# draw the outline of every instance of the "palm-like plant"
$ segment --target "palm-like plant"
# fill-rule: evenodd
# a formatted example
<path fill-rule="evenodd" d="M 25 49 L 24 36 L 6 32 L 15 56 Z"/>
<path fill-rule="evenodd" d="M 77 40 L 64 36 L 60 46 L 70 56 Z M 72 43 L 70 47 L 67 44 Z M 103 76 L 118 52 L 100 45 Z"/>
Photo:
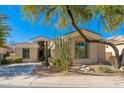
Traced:
<path fill-rule="evenodd" d="M 6 38 L 8 34 L 9 26 L 5 24 L 4 23 L 3 21 L 7 18 L 3 15 L 1 13 L 0 16 L 0 46 L 4 46 L 6 39 Z"/>
<path fill-rule="evenodd" d="M 44 5 L 46 6 L 24 6 L 22 7 L 22 11 L 25 15 L 26 14 L 31 17 L 34 22 L 35 18 L 36 20 L 38 16 L 43 15 L 44 17 L 42 22 L 47 22 L 49 24 L 54 22 L 51 22 L 51 19 L 54 19 L 55 21 L 55 26 L 56 24 L 59 29 L 64 28 L 70 25 L 72 25 L 76 30 L 82 37 L 85 41 L 85 42 L 90 43 L 98 43 L 105 44 L 110 46 L 114 49 L 116 56 L 117 60 L 116 67 L 119 68 L 121 67 L 122 59 L 122 58 L 119 54 L 119 52 L 115 45 L 113 43 L 105 41 L 106 40 L 91 40 L 86 37 L 81 31 L 77 25 L 80 24 L 82 24 L 90 22 L 91 19 L 95 17 L 98 19 L 99 19 L 99 23 L 104 26 L 104 30 L 108 31 L 112 31 L 116 29 L 120 23 L 121 24 L 124 20 L 124 6 L 113 6 L 111 5 L 107 6 L 101 5 L 103 6 L 85 6 L 87 5 L 79 6 L 68 6 L 70 5 L 62 6 L 55 6 L 57 5 L 52 6 L 48 6 Z"/>

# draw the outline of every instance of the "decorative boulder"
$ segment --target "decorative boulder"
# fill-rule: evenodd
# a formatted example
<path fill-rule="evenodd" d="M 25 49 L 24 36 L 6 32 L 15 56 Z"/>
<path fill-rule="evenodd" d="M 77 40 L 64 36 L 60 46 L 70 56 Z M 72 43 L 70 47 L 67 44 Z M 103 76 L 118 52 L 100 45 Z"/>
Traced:
<path fill-rule="evenodd" d="M 124 71 L 124 67 L 122 66 L 120 69 L 120 71 Z"/>
<path fill-rule="evenodd" d="M 80 70 L 84 72 L 85 73 L 94 73 L 95 71 L 92 67 L 87 65 L 82 65 L 84 66 L 81 66 Z"/>

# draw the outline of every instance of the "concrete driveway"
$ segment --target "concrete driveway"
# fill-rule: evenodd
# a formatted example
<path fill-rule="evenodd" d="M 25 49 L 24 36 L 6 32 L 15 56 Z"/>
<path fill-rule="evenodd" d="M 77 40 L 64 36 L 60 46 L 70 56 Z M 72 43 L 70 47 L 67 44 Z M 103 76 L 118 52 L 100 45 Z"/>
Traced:
<path fill-rule="evenodd" d="M 99 87 L 97 88 L 102 87 L 108 88 L 115 87 L 124 87 L 124 80 L 123 76 L 101 76 L 85 75 L 77 75 L 61 76 L 53 76 L 49 77 L 43 76 L 37 77 L 39 76 L 34 76 L 30 75 L 33 69 L 35 69 L 37 65 L 41 65 L 38 63 L 39 64 L 29 63 L 27 64 L 15 64 L 11 65 L 3 66 L 0 67 L 0 87 L 24 87 L 22 88 L 29 87 L 81 87 L 86 88 Z"/>
<path fill-rule="evenodd" d="M 37 65 L 41 65 L 41 63 L 23 63 L 19 64 L 15 64 L 7 65 L 0 66 L 0 77 L 9 77 L 22 76 L 31 74 L 32 70 L 34 70 L 35 69 Z"/>

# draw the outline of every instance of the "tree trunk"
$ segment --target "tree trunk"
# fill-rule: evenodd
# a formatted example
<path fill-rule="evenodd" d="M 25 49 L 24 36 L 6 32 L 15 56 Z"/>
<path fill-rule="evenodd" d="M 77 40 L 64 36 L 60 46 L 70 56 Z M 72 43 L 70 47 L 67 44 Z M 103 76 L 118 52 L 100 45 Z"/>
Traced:
<path fill-rule="evenodd" d="M 68 5 L 65 7 L 67 8 L 67 12 L 70 18 L 71 18 L 72 24 L 72 25 L 81 36 L 85 41 L 85 42 L 90 43 L 96 43 L 105 44 L 112 47 L 115 53 L 115 55 L 117 59 L 117 61 L 115 63 L 115 67 L 119 69 L 121 66 L 122 61 L 120 55 L 119 57 L 119 52 L 117 48 L 113 43 L 105 41 L 106 40 L 91 40 L 86 37 L 78 27 L 75 23 L 72 12 L 71 11 Z"/>
<path fill-rule="evenodd" d="M 47 68 L 49 66 L 48 59 L 48 41 L 45 41 L 45 64 L 44 64 Z"/>

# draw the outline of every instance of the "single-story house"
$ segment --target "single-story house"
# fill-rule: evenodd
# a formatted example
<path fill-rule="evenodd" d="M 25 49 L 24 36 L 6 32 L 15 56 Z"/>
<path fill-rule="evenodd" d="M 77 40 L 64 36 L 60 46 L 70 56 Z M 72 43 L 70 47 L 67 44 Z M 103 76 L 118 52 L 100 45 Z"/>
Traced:
<path fill-rule="evenodd" d="M 79 33 L 74 31 L 74 32 L 69 33 L 64 36 L 65 37 L 71 36 L 71 53 L 73 61 L 73 64 L 96 64 L 96 63 L 105 61 L 105 46 L 101 44 L 93 43 L 88 44 L 84 43 L 84 41 L 79 34 Z M 51 48 L 52 40 L 49 40 L 49 38 L 41 36 L 37 37 L 36 37 L 32 39 L 31 38 L 31 42 L 19 43 L 17 43 L 11 46 L 11 51 L 10 56 L 16 57 L 20 57 L 23 58 L 24 63 L 25 62 L 31 62 L 44 61 L 45 54 L 44 53 L 45 50 L 44 46 L 44 42 L 46 41 L 48 42 L 48 46 L 49 52 L 49 54 L 51 50 L 51 53 L 53 48 Z M 81 31 L 90 39 L 100 39 L 100 35 L 91 31 L 89 31 L 84 29 L 84 30 Z M 83 51 L 83 55 L 81 56 L 80 57 L 80 53 L 82 53 Z"/>
<path fill-rule="evenodd" d="M 124 52 L 124 36 L 114 36 L 109 38 L 108 38 L 105 40 L 112 42 L 114 45 L 115 43 L 115 45 L 118 49 L 119 50 L 119 54 L 121 54 L 123 49 Z M 110 46 L 106 46 L 106 58 L 108 61 L 110 57 L 115 56 L 115 52 L 114 51 Z"/>
<path fill-rule="evenodd" d="M 79 33 L 74 31 L 74 32 L 64 35 L 67 36 L 71 36 L 72 44 L 71 49 L 72 53 L 71 51 L 73 62 L 73 64 L 94 64 L 102 62 L 106 61 L 105 60 L 105 45 L 96 43 L 90 43 L 88 44 L 84 43 L 84 41 L 79 34 Z M 98 34 L 88 30 L 82 30 L 83 33 L 90 39 L 100 39 L 100 34 Z M 77 50 L 81 50 L 80 51 L 84 52 L 82 56 L 80 56 L 80 53 L 82 53 Z"/>
<path fill-rule="evenodd" d="M 44 42 L 50 40 L 47 38 L 42 36 L 38 36 L 38 37 L 33 38 L 32 37 L 31 42 L 25 42 L 13 44 L 11 47 L 11 51 L 10 56 L 15 57 L 19 57 L 23 58 L 23 61 L 26 62 L 31 62 L 44 61 L 45 56 L 44 55 L 44 51 L 45 53 L 44 49 L 45 51 Z M 39 43 L 40 41 L 41 45 L 39 47 Z"/>

